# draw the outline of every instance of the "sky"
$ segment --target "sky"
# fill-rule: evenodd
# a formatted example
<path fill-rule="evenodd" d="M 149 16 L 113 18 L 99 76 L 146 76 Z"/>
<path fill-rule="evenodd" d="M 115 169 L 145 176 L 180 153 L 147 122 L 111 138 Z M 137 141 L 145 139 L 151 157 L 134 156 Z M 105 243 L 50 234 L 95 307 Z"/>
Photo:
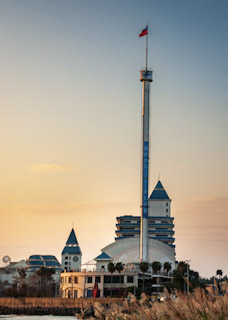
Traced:
<path fill-rule="evenodd" d="M 0 149 L 0 267 L 3 255 L 9 255 L 12 261 L 26 259 L 33 254 L 53 254 L 60 260 L 62 251 L 73 225 L 83 254 L 84 263 L 100 254 L 100 249 L 114 241 L 116 217 L 125 214 L 140 215 L 141 133 L 141 99 L 142 93 L 139 72 L 145 65 L 145 37 L 139 38 L 139 34 L 148 22 L 149 26 L 149 45 L 148 64 L 153 70 L 154 81 L 151 85 L 150 150 L 150 170 L 149 189 L 151 193 L 159 178 L 172 201 L 172 215 L 175 219 L 176 260 L 191 260 L 190 266 L 204 277 L 214 276 L 217 269 L 222 269 L 224 274 L 228 274 L 228 257 L 227 253 L 228 237 L 228 124 L 228 41 L 228 2 L 224 0 L 146 0 L 142 1 L 124 0 L 0 0 Z"/>

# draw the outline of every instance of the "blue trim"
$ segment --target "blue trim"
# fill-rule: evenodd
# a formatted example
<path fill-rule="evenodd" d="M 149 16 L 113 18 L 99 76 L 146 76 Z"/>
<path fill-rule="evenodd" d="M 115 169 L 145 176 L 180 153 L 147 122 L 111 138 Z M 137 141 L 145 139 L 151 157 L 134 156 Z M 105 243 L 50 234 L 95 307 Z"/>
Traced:
<path fill-rule="evenodd" d="M 166 240 L 174 242 L 175 240 L 175 238 L 171 237 L 149 237 L 149 238 L 162 241 L 163 240 L 168 241 Z"/>
<path fill-rule="evenodd" d="M 140 232 L 140 230 L 131 229 L 127 230 L 125 229 L 122 229 L 114 231 L 117 233 L 115 234 L 127 233 L 132 234 L 130 233 L 139 234 Z M 176 233 L 172 230 L 148 230 L 148 233 L 153 233 L 157 234 L 158 233 L 168 234 L 172 234 Z"/>
<path fill-rule="evenodd" d="M 115 225 L 117 226 L 115 227 L 129 226 L 135 227 L 139 227 L 140 229 L 140 223 L 120 223 Z"/>
<path fill-rule="evenodd" d="M 149 162 L 149 143 L 148 141 L 144 141 L 143 148 L 143 172 L 142 193 L 143 191 L 142 200 L 142 208 L 143 218 L 148 218 L 148 180 Z"/>
<path fill-rule="evenodd" d="M 162 223 L 149 223 L 148 226 L 151 227 L 149 226 L 162 227 L 169 227 L 173 228 L 174 226 L 174 224 Z M 140 228 L 140 223 L 120 223 L 116 224 L 116 227 L 123 227 L 127 226 L 138 227 Z"/>
<path fill-rule="evenodd" d="M 135 219 L 133 220 L 137 219 L 141 219 L 141 217 L 139 216 L 132 216 L 124 215 L 126 216 L 122 216 L 116 217 L 117 221 L 119 219 Z"/>
<path fill-rule="evenodd" d="M 94 261 L 99 260 L 112 260 L 112 259 L 109 255 L 104 252 L 103 252 L 93 260 L 96 260 Z"/>
<path fill-rule="evenodd" d="M 148 218 L 149 220 L 158 219 L 156 220 L 162 219 L 160 220 L 164 219 L 162 220 L 166 219 L 164 220 L 170 220 L 168 219 L 174 220 L 174 217 L 170 217 L 160 216 L 149 216 Z"/>
<path fill-rule="evenodd" d="M 77 247 L 69 247 L 65 246 L 62 252 L 62 254 L 67 254 L 65 253 L 70 254 L 81 254 L 81 252 L 80 247 L 76 246 Z"/>
<path fill-rule="evenodd" d="M 150 228 L 150 226 L 161 227 L 169 227 L 173 228 L 174 226 L 174 224 L 162 223 L 156 223 L 152 224 L 154 223 L 150 223 L 148 224 Z"/>
<path fill-rule="evenodd" d="M 164 233 L 165 235 L 165 233 L 169 234 L 173 234 L 176 233 L 172 230 L 162 229 L 164 230 L 148 230 L 149 233 Z"/>
<path fill-rule="evenodd" d="M 117 219 L 115 220 L 141 220 L 141 217 L 139 216 L 120 216 L 115 218 Z M 155 219 L 160 220 L 158 219 L 163 219 L 170 220 L 168 219 L 174 220 L 174 217 L 162 216 L 148 216 L 148 219 Z"/>
<path fill-rule="evenodd" d="M 140 230 L 116 230 L 116 232 L 115 230 L 116 234 L 121 233 L 130 233 L 139 234 L 140 232 Z"/>

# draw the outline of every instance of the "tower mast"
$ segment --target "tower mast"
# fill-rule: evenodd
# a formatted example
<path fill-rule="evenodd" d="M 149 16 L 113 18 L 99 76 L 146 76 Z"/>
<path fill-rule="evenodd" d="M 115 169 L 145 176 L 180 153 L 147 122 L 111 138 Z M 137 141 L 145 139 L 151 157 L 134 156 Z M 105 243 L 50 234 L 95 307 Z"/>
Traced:
<path fill-rule="evenodd" d="M 150 94 L 150 82 L 152 82 L 152 71 L 149 71 L 147 67 L 148 53 L 148 26 L 147 24 L 146 43 L 146 68 L 141 70 L 140 75 L 140 80 L 142 83 L 143 90 L 142 103 L 143 132 L 142 151 L 142 179 L 141 202 L 142 200 L 141 209 L 141 216 L 140 249 L 140 261 L 148 261 L 148 189 L 149 167 L 149 118 L 150 100 L 149 102 Z"/>

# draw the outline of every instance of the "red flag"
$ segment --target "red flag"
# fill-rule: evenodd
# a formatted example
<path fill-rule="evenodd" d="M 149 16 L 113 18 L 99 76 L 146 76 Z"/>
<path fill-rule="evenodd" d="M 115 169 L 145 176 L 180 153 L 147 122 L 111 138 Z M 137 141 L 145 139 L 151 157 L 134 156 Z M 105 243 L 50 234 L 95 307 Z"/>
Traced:
<path fill-rule="evenodd" d="M 147 27 L 143 29 L 141 33 L 139 34 L 139 38 L 140 37 L 144 36 L 148 34 L 148 25 Z"/>

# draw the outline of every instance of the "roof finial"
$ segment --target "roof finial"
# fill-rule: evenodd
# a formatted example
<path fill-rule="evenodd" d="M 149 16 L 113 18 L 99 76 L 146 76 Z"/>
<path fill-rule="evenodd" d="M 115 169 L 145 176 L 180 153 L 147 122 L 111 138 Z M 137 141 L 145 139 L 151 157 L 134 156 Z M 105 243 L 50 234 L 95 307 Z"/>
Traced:
<path fill-rule="evenodd" d="M 160 181 L 160 172 L 158 176 L 158 181 Z"/>

